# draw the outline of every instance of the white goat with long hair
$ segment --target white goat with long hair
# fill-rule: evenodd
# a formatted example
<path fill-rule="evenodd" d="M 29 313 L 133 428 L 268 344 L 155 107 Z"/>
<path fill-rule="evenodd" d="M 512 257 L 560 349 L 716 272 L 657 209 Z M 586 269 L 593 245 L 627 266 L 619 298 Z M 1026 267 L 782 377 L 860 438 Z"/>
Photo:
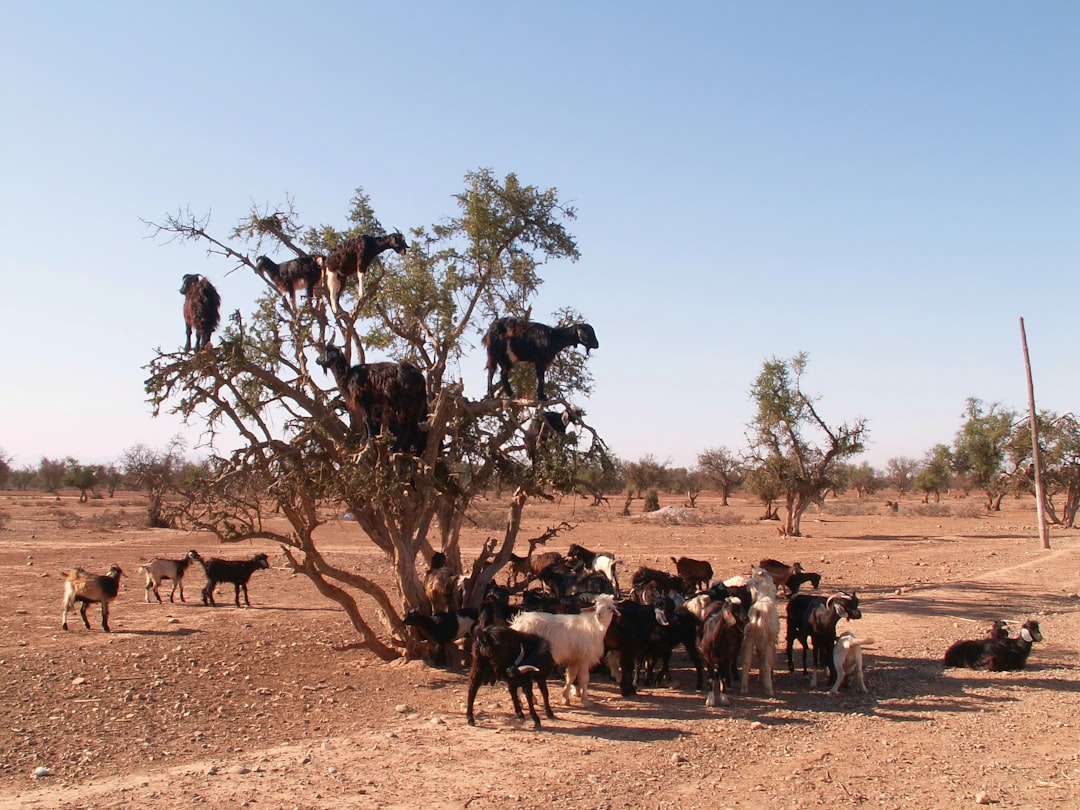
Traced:
<path fill-rule="evenodd" d="M 777 590 L 775 582 L 768 572 L 756 566 L 746 584 L 752 594 L 753 600 L 748 612 L 749 617 L 740 651 L 740 693 L 744 694 L 748 692 L 751 665 L 756 653 L 760 673 L 766 696 L 773 697 L 774 693 L 772 676 L 776 657 L 776 647 L 780 626 L 776 598 Z"/>
<path fill-rule="evenodd" d="M 619 613 L 614 597 L 608 594 L 600 594 L 595 599 L 594 607 L 579 614 L 553 614 L 538 612 L 523 612 L 514 617 L 509 626 L 516 631 L 540 636 L 548 641 L 555 664 L 566 666 L 565 685 L 563 691 L 564 704 L 569 705 L 572 690 L 580 699 L 583 706 L 590 706 L 587 693 L 591 668 L 600 661 L 604 653 L 604 636 L 614 616 Z"/>

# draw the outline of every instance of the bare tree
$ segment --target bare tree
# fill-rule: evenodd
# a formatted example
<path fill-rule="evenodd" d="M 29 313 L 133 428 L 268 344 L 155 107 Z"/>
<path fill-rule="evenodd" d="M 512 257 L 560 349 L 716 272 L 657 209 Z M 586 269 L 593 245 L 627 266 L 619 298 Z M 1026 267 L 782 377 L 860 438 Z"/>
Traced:
<path fill-rule="evenodd" d="M 743 461 L 725 446 L 706 450 L 699 454 L 697 458 L 698 466 L 703 476 L 711 482 L 720 493 L 722 499 L 721 506 L 728 506 L 729 493 L 741 483 L 745 474 L 745 467 Z"/>

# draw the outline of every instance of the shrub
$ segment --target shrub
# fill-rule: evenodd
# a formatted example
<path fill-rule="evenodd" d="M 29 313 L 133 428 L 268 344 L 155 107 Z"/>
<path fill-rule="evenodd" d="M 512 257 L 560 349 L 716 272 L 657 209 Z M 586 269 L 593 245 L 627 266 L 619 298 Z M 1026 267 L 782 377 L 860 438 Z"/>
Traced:
<path fill-rule="evenodd" d="M 644 500 L 644 512 L 653 512 L 660 509 L 658 491 L 655 487 L 647 491 Z"/>

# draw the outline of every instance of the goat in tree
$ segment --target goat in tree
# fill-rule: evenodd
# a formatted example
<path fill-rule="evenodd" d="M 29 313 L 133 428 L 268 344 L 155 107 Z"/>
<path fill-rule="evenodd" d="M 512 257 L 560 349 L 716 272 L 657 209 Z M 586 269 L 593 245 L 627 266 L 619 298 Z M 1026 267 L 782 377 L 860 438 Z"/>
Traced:
<path fill-rule="evenodd" d="M 359 287 L 358 296 L 362 296 L 364 275 L 376 257 L 387 249 L 392 249 L 400 255 L 407 252 L 407 244 L 403 235 L 399 230 L 393 233 L 380 236 L 362 235 L 347 239 L 328 253 L 323 262 L 327 289 L 332 310 L 335 315 L 339 315 L 340 297 L 347 277 L 357 274 Z"/>
<path fill-rule="evenodd" d="M 537 400 L 545 400 L 544 386 L 546 369 L 562 349 L 582 344 L 588 353 L 599 346 L 594 329 L 587 323 L 573 324 L 566 326 L 554 327 L 520 318 L 505 317 L 496 319 L 490 326 L 482 341 L 487 350 L 488 395 L 493 396 L 500 387 L 510 399 L 514 396 L 508 377 L 513 365 L 522 362 L 532 363 L 536 371 L 537 383 Z M 493 379 L 497 369 L 500 373 L 499 386 L 493 386 Z"/>
<path fill-rule="evenodd" d="M 407 362 L 381 362 L 349 366 L 342 350 L 332 344 L 328 344 L 316 362 L 334 376 L 341 395 L 356 427 L 360 423 L 366 424 L 369 439 L 374 439 L 384 429 L 394 436 L 394 450 L 399 451 L 408 450 L 417 455 L 422 454 L 426 445 L 427 433 L 420 425 L 428 420 L 428 408 L 426 381 L 419 369 Z"/>
<path fill-rule="evenodd" d="M 211 335 L 219 324 L 221 299 L 219 293 L 209 280 L 198 274 L 184 274 L 180 291 L 184 298 L 183 312 L 186 330 L 185 352 L 191 351 L 191 336 L 194 329 L 196 337 L 195 352 L 209 344 Z"/>
<path fill-rule="evenodd" d="M 296 293 L 298 289 L 306 290 L 306 298 L 310 303 L 315 287 L 321 279 L 323 258 L 319 256 L 302 256 L 278 264 L 265 256 L 258 256 L 255 265 L 255 270 L 264 274 L 275 286 L 283 297 L 289 294 L 294 310 L 296 306 Z"/>
<path fill-rule="evenodd" d="M 524 441 L 527 454 L 531 462 L 535 464 L 537 456 L 542 448 L 563 440 L 570 424 L 576 423 L 584 416 L 584 412 L 581 408 L 569 407 L 563 412 L 549 410 L 538 413 L 530 423 L 524 435 Z"/>

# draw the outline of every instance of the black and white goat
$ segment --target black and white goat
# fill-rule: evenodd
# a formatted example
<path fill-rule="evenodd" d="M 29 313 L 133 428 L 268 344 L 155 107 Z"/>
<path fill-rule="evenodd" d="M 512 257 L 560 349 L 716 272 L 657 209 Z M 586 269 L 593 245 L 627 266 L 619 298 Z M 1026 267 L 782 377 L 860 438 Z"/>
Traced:
<path fill-rule="evenodd" d="M 475 725 L 474 706 L 476 694 L 481 684 L 492 684 L 503 680 L 508 686 L 516 716 L 523 719 L 524 715 L 517 693 L 518 689 L 524 692 L 534 728 L 542 727 L 534 703 L 531 685 L 535 682 L 542 696 L 547 718 L 556 719 L 550 704 L 547 681 L 554 674 L 555 664 L 548 641 L 538 636 L 516 631 L 507 626 L 491 625 L 477 630 L 473 646 L 473 658 L 468 677 L 466 718 L 469 725 Z"/>
<path fill-rule="evenodd" d="M 221 299 L 219 293 L 209 280 L 198 274 L 184 274 L 180 291 L 184 298 L 183 312 L 186 330 L 185 352 L 191 351 L 191 336 L 193 330 L 196 336 L 195 347 L 196 352 L 205 346 L 209 345 L 211 336 L 219 324 Z"/>
<path fill-rule="evenodd" d="M 572 563 L 575 561 L 588 570 L 603 574 L 610 582 L 614 588 L 615 595 L 619 597 L 619 587 L 616 568 L 616 561 L 613 554 L 602 552 L 593 552 L 577 544 L 572 544 L 567 551 L 566 559 Z"/>
<path fill-rule="evenodd" d="M 945 667 L 963 667 L 993 671 L 1013 671 L 1023 669 L 1034 642 L 1043 641 L 1038 621 L 1030 620 L 1023 625 L 1017 638 L 1009 638 L 1002 622 L 995 622 L 986 638 L 975 640 L 964 640 L 956 642 L 947 649 L 944 658 Z"/>
<path fill-rule="evenodd" d="M 74 608 L 76 602 L 81 603 L 79 613 L 86 628 L 91 629 L 86 614 L 89 603 L 101 603 L 102 627 L 105 632 L 109 632 L 108 620 L 110 603 L 118 595 L 120 579 L 123 572 L 119 565 L 113 564 L 106 575 L 94 575 L 80 568 L 76 568 L 68 572 L 64 572 L 64 597 L 61 629 L 68 630 L 67 617 L 68 611 Z"/>
<path fill-rule="evenodd" d="M 827 598 L 805 594 L 795 594 L 788 603 L 786 650 L 789 671 L 794 672 L 793 645 L 795 640 L 799 640 L 803 650 L 803 673 L 807 673 L 807 648 L 809 639 L 813 646 L 815 663 L 810 680 L 811 688 L 817 687 L 818 667 L 828 668 L 830 685 L 838 679 L 833 656 L 837 633 L 836 628 L 841 619 L 855 620 L 862 617 L 856 592 L 849 593 L 840 592 Z"/>
<path fill-rule="evenodd" d="M 340 309 L 340 298 L 346 278 L 354 275 L 358 276 L 358 297 L 362 297 L 364 277 L 371 264 L 380 253 L 391 249 L 400 255 L 406 253 L 408 247 L 403 235 L 400 231 L 380 236 L 362 235 L 346 239 L 329 252 L 323 261 L 327 291 L 333 313 L 338 316 Z"/>
<path fill-rule="evenodd" d="M 710 688 L 706 703 L 707 708 L 731 704 L 727 693 L 738 678 L 739 655 L 748 618 L 748 608 L 739 597 L 729 597 L 711 604 L 702 626 L 701 650 Z"/>
<path fill-rule="evenodd" d="M 295 310 L 297 290 L 305 290 L 307 302 L 311 301 L 315 288 L 322 275 L 323 258 L 319 256 L 302 256 L 278 264 L 266 256 L 258 256 L 255 265 L 255 270 L 265 275 L 267 279 L 273 283 L 283 297 L 288 295 Z"/>
<path fill-rule="evenodd" d="M 394 437 L 393 447 L 396 452 L 407 450 L 417 455 L 422 454 L 427 442 L 427 432 L 422 426 L 428 419 L 428 405 L 426 381 L 421 371 L 412 364 L 405 362 L 381 362 L 349 366 L 342 350 L 332 344 L 328 344 L 316 362 L 334 376 L 341 396 L 352 418 L 354 430 L 361 424 L 365 424 L 369 439 L 375 439 L 384 429 Z"/>
<path fill-rule="evenodd" d="M 527 455 L 531 462 L 535 463 L 541 450 L 565 440 L 567 430 L 570 424 L 578 422 L 584 415 L 584 411 L 578 408 L 568 408 L 562 412 L 554 411 L 543 411 L 537 414 L 531 422 L 524 435 L 524 442 Z"/>
<path fill-rule="evenodd" d="M 479 617 L 478 609 L 464 608 L 460 610 L 443 611 L 428 615 L 415 608 L 407 612 L 403 620 L 404 625 L 415 627 L 422 637 L 434 645 L 433 663 L 439 667 L 449 663 L 449 653 L 455 641 L 467 638 Z"/>
<path fill-rule="evenodd" d="M 240 593 L 243 592 L 245 604 L 250 607 L 247 584 L 254 571 L 269 568 L 268 554 L 258 553 L 248 560 L 231 560 L 216 558 L 202 561 L 208 584 L 202 589 L 202 599 L 203 605 L 217 606 L 214 597 L 214 590 L 219 583 L 230 583 L 234 585 L 235 593 L 235 605 L 240 608 Z"/>
<path fill-rule="evenodd" d="M 153 593 L 159 603 L 163 602 L 159 592 L 159 586 L 163 580 L 172 580 L 173 586 L 169 596 L 170 603 L 174 601 L 174 596 L 178 589 L 181 601 L 185 602 L 183 587 L 183 579 L 189 566 L 192 561 L 203 563 L 203 559 L 196 550 L 192 549 L 181 559 L 154 558 L 139 567 L 146 575 L 145 591 L 146 602 L 150 604 L 150 594 Z"/>
<path fill-rule="evenodd" d="M 585 323 L 554 327 L 520 318 L 505 317 L 496 319 L 490 326 L 482 341 L 487 350 L 488 395 L 493 396 L 500 387 L 510 399 L 514 396 L 509 380 L 510 371 L 515 364 L 525 361 L 534 365 L 537 379 L 536 399 L 542 401 L 546 399 L 544 389 L 546 369 L 562 349 L 577 345 L 583 345 L 588 353 L 599 346 L 593 327 Z M 495 372 L 500 371 L 500 381 L 498 386 L 492 386 Z"/>

